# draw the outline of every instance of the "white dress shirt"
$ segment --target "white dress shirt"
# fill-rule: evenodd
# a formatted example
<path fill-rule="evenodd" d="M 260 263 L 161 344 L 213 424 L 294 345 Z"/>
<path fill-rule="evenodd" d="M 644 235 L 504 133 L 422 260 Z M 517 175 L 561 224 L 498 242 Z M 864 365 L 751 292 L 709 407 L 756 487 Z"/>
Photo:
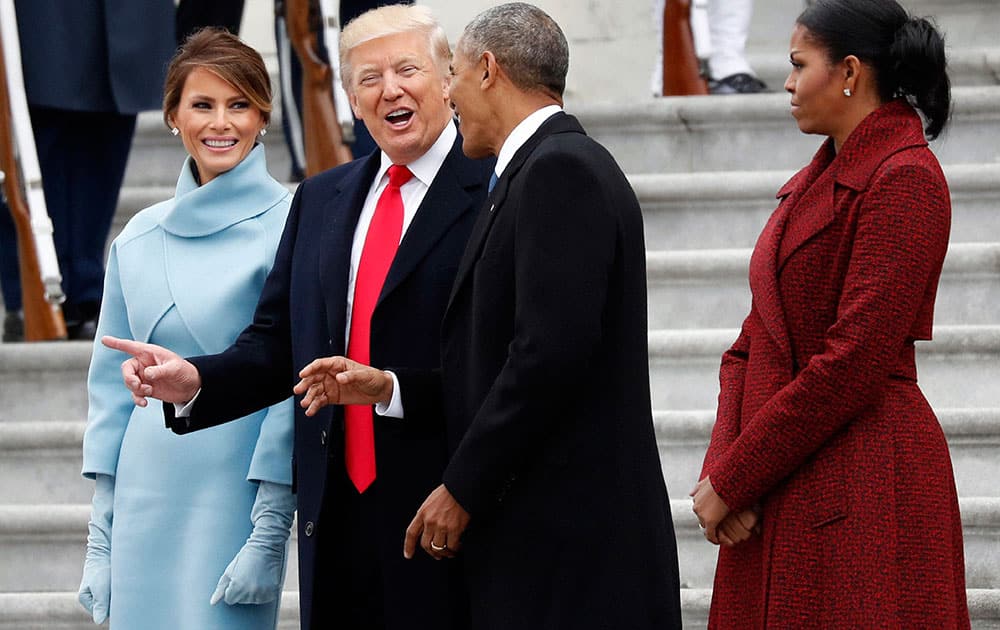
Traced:
<path fill-rule="evenodd" d="M 564 110 L 559 105 L 550 105 L 537 110 L 525 118 L 513 129 L 505 140 L 498 154 L 494 171 L 499 179 L 517 151 L 521 148 L 530 137 L 535 134 L 542 124 L 552 116 Z"/>
<path fill-rule="evenodd" d="M 423 199 L 451 149 L 457 136 L 457 131 L 453 122 L 449 122 L 430 149 L 422 156 L 406 166 L 414 176 L 400 188 L 404 210 L 401 237 L 401 242 Z M 366 236 L 379 198 L 388 184 L 387 170 L 393 163 L 384 150 L 381 154 L 381 164 L 369 190 L 356 226 L 352 247 L 347 295 L 345 326 L 345 350 L 348 345 L 352 312 L 353 297 L 358 269 Z"/>

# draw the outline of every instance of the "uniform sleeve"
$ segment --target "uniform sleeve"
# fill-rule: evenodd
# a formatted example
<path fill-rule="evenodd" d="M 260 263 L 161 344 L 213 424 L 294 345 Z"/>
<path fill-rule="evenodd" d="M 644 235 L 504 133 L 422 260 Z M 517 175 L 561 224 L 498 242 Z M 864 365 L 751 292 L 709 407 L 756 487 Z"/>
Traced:
<path fill-rule="evenodd" d="M 950 208 L 946 188 L 940 175 L 920 166 L 902 165 L 878 174 L 861 202 L 852 248 L 835 321 L 826 334 L 823 352 L 813 356 L 791 383 L 778 392 L 751 418 L 745 419 L 743 431 L 726 453 L 706 467 L 716 491 L 733 511 L 750 506 L 800 466 L 834 434 L 883 394 L 890 371 L 909 336 L 923 302 L 934 292 L 947 246 L 950 226 Z"/>
<path fill-rule="evenodd" d="M 83 476 L 93 479 L 99 474 L 115 476 L 121 444 L 134 406 L 130 393 L 123 383 L 120 367 L 122 362 L 129 357 L 124 353 L 110 349 L 95 340 L 88 376 L 88 420 L 83 443 Z M 103 297 L 96 336 L 97 341 L 106 334 L 125 339 L 134 339 L 128 320 L 127 308 L 122 291 L 118 269 L 117 246 L 112 245 L 105 276 Z"/>

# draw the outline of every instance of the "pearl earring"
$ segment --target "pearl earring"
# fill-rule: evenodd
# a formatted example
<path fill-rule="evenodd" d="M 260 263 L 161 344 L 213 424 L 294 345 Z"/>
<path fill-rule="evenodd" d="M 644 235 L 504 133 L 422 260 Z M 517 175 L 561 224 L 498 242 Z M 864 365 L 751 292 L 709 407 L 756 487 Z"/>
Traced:
<path fill-rule="evenodd" d="M 843 93 L 845 97 L 850 97 L 852 94 L 850 88 L 844 88 Z"/>
<path fill-rule="evenodd" d="M 179 133 L 179 129 L 176 127 L 172 127 L 171 130 L 171 134 L 175 136 L 177 136 Z"/>
<path fill-rule="evenodd" d="M 267 129 L 266 128 L 262 128 L 259 133 L 260 136 L 263 137 L 266 135 L 267 131 Z"/>

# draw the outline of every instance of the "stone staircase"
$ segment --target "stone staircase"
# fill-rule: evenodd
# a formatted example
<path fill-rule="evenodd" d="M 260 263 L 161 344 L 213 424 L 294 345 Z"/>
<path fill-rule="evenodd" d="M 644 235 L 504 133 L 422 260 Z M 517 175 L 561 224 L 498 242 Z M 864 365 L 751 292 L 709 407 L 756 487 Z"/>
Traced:
<path fill-rule="evenodd" d="M 798 133 L 784 94 L 669 99 L 609 98 L 609 92 L 579 90 L 567 107 L 620 161 L 640 198 L 645 216 L 649 283 L 651 379 L 656 430 L 677 533 L 686 628 L 706 626 L 716 552 L 702 537 L 685 496 L 696 480 L 713 423 L 719 361 L 749 307 L 746 271 L 750 249 L 775 204 L 774 193 L 813 153 L 822 139 Z M 937 15 L 949 41 L 955 87 L 953 125 L 932 146 L 944 165 L 953 199 L 952 239 L 937 303 L 935 341 L 918 345 L 918 367 L 923 390 L 937 411 L 952 452 L 965 533 L 968 597 L 976 630 L 1000 628 L 1000 386 L 1000 205 L 1000 49 L 993 40 L 1000 9 L 997 0 L 912 0 L 906 3 L 917 13 Z M 0 345 L 0 630 L 82 630 L 93 626 L 74 596 L 81 574 L 92 485 L 79 476 L 86 407 L 86 374 L 90 344 L 74 343 Z M 114 231 L 138 209 L 170 196 L 184 152 L 155 114 L 141 116 Z M 750 42 L 753 64 L 773 89 L 780 89 L 787 66 L 786 41 L 801 0 L 759 0 Z M 291 569 L 282 604 L 281 628 L 298 628 L 297 579 Z M 270 170 L 280 179 L 290 172 L 279 132 L 266 136 Z M 538 1 L 557 18 L 580 5 L 572 0 Z M 451 5 L 467 19 L 479 8 L 452 1 L 430 1 L 439 14 Z M 634 82 L 649 82 L 644 69 L 628 69 Z M 577 56 L 571 74 L 589 66 Z M 248 12 L 262 1 L 249 0 Z"/>

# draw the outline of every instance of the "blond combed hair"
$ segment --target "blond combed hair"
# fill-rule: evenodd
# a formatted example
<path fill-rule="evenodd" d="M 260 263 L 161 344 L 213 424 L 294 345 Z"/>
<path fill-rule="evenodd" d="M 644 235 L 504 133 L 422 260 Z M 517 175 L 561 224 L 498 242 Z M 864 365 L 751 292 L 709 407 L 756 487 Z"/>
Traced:
<path fill-rule="evenodd" d="M 428 38 L 428 48 L 434 61 L 443 75 L 447 75 L 451 57 L 451 50 L 444 30 L 434 17 L 432 12 L 428 7 L 420 5 L 387 5 L 366 12 L 349 22 L 342 31 L 339 42 L 339 55 L 343 88 L 350 94 L 352 93 L 352 78 L 353 72 L 348 59 L 351 50 L 361 44 L 385 36 L 411 32 L 424 32 Z"/>

